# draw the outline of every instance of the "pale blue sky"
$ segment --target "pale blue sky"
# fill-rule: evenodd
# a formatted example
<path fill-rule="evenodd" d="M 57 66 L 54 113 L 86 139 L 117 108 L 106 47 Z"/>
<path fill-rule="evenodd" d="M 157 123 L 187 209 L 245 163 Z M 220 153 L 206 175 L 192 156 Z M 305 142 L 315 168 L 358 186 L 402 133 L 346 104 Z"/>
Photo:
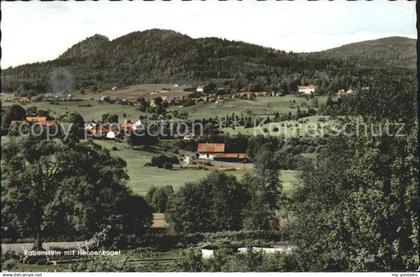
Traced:
<path fill-rule="evenodd" d="M 184 2 L 173 0 L 169 2 L 145 2 L 141 1 L 127 2 L 1 2 L 2 14 L 1 28 L 2 32 L 2 57 L 1 64 L 3 68 L 31 62 L 50 60 L 57 57 L 73 44 L 96 33 L 105 35 L 112 39 L 133 31 L 139 31 L 154 28 L 171 29 L 188 35 L 195 38 L 213 36 L 235 40 L 240 40 L 287 51 L 301 52 L 316 51 L 339 46 L 348 43 L 397 35 L 416 38 L 415 20 L 415 1 L 400 1 L 390 2 L 385 0 L 348 2 L 343 0 L 310 2 L 304 1 L 271 1 L 259 2 L 247 0 L 241 2 L 237 1 L 218 2 L 209 0 L 204 2 L 200 1 Z"/>

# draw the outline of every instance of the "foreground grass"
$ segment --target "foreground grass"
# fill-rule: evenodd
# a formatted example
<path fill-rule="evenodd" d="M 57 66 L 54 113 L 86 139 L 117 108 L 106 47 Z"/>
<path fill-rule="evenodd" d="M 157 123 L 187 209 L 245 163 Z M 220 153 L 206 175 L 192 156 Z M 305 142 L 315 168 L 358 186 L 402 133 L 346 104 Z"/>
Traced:
<path fill-rule="evenodd" d="M 151 252 L 147 251 L 144 253 L 123 253 L 119 256 L 115 256 L 107 259 L 111 259 L 114 266 L 118 268 L 124 265 L 133 267 L 134 269 L 142 271 L 149 271 L 151 270 L 157 272 L 169 271 L 174 267 L 176 260 L 181 249 L 171 249 L 173 250 L 163 251 L 154 250 Z M 71 271 L 71 267 L 78 263 L 76 259 L 80 258 L 82 261 L 84 257 L 69 257 L 69 259 L 63 259 L 62 257 L 55 259 L 53 256 L 50 260 L 57 260 L 57 265 L 49 264 L 36 264 L 16 263 L 10 271 L 14 272 L 67 272 Z"/>

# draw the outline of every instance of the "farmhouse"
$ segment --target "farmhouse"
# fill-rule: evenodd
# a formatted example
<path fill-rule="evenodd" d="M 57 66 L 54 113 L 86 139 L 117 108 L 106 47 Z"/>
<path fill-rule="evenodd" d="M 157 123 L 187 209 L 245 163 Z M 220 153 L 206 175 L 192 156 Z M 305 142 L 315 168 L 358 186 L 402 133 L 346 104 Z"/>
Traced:
<path fill-rule="evenodd" d="M 310 84 L 306 86 L 298 86 L 298 91 L 299 93 L 304 95 L 308 95 L 308 96 L 315 92 L 316 86 L 312 84 Z"/>
<path fill-rule="evenodd" d="M 22 105 L 26 105 L 30 103 L 31 102 L 29 98 L 25 97 L 19 97 L 15 99 L 16 102 Z"/>
<path fill-rule="evenodd" d="M 56 123 L 55 122 L 54 120 L 47 120 L 47 118 L 45 117 L 41 117 L 37 116 L 33 117 L 29 116 L 25 118 L 26 122 L 36 123 L 42 125 L 46 126 L 50 126 Z"/>
<path fill-rule="evenodd" d="M 267 92 L 261 91 L 259 92 L 255 92 L 255 96 L 259 97 L 264 96 L 268 96 L 269 94 Z"/>
<path fill-rule="evenodd" d="M 196 156 L 200 159 L 215 160 L 231 162 L 236 161 L 245 161 L 247 156 L 243 153 L 226 153 L 225 150 L 225 144 L 223 143 L 199 143 L 197 149 L 198 156 Z"/>
<path fill-rule="evenodd" d="M 10 126 L 10 128 L 14 128 L 24 123 L 32 123 L 39 124 L 43 126 L 51 126 L 55 124 L 55 121 L 53 120 L 47 120 L 47 118 L 45 117 L 40 117 L 36 116 L 36 117 L 29 116 L 24 119 L 26 120 L 17 120 L 11 121 Z"/>
<path fill-rule="evenodd" d="M 143 126 L 143 124 L 141 120 L 137 120 L 133 125 L 133 129 L 135 129 L 139 128 Z"/>
<path fill-rule="evenodd" d="M 253 92 L 238 92 L 237 94 L 236 92 L 236 97 L 243 99 L 253 99 L 255 95 Z"/>
<path fill-rule="evenodd" d="M 223 154 L 225 150 L 225 144 L 207 143 L 199 143 L 197 147 L 198 157 L 200 159 L 205 159 L 214 160 L 215 154 Z"/>

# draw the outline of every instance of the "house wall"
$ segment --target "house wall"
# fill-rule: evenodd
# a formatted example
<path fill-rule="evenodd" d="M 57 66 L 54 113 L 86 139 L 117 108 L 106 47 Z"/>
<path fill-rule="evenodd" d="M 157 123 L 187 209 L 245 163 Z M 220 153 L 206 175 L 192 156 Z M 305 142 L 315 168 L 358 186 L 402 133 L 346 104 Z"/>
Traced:
<path fill-rule="evenodd" d="M 200 153 L 199 154 L 199 159 L 203 159 L 214 160 L 214 154 Z"/>
<path fill-rule="evenodd" d="M 315 89 L 311 88 L 307 88 L 303 89 L 299 89 L 299 93 L 302 93 L 306 95 L 310 95 L 311 93 L 315 91 Z"/>
<path fill-rule="evenodd" d="M 203 249 L 201 250 L 202 254 L 202 258 L 206 259 L 210 258 L 214 256 L 214 250 L 208 249 Z"/>

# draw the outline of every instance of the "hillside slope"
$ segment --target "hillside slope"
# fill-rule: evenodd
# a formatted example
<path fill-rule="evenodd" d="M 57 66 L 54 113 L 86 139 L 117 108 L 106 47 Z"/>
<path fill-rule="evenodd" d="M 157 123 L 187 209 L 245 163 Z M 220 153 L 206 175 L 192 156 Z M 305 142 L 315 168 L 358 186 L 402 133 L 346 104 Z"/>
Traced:
<path fill-rule="evenodd" d="M 323 53 L 302 54 L 288 53 L 247 43 L 214 38 L 193 39 L 185 35 L 169 30 L 153 29 L 141 32 L 134 32 L 112 40 L 100 35 L 88 38 L 71 47 L 55 60 L 39 63 L 29 64 L 7 69 L 2 72 L 2 85 L 3 91 L 25 94 L 34 94 L 51 91 L 56 93 L 57 88 L 65 88 L 66 92 L 76 89 L 108 88 L 114 86 L 148 83 L 186 83 L 192 85 L 207 83 L 212 81 L 231 89 L 243 88 L 253 90 L 276 90 L 288 93 L 295 91 L 299 84 L 314 83 L 319 86 L 320 92 L 363 83 L 368 78 L 369 70 L 358 68 L 352 59 L 344 60 L 334 59 L 343 57 L 342 51 L 338 48 L 327 55 Z M 357 51 L 353 50 L 355 56 Z"/>
<path fill-rule="evenodd" d="M 417 56 L 416 51 L 416 40 L 404 37 L 389 37 L 380 39 L 353 43 L 321 52 L 324 56 L 336 59 L 353 60 L 366 65 L 377 67 L 398 67 L 415 69 Z"/>

